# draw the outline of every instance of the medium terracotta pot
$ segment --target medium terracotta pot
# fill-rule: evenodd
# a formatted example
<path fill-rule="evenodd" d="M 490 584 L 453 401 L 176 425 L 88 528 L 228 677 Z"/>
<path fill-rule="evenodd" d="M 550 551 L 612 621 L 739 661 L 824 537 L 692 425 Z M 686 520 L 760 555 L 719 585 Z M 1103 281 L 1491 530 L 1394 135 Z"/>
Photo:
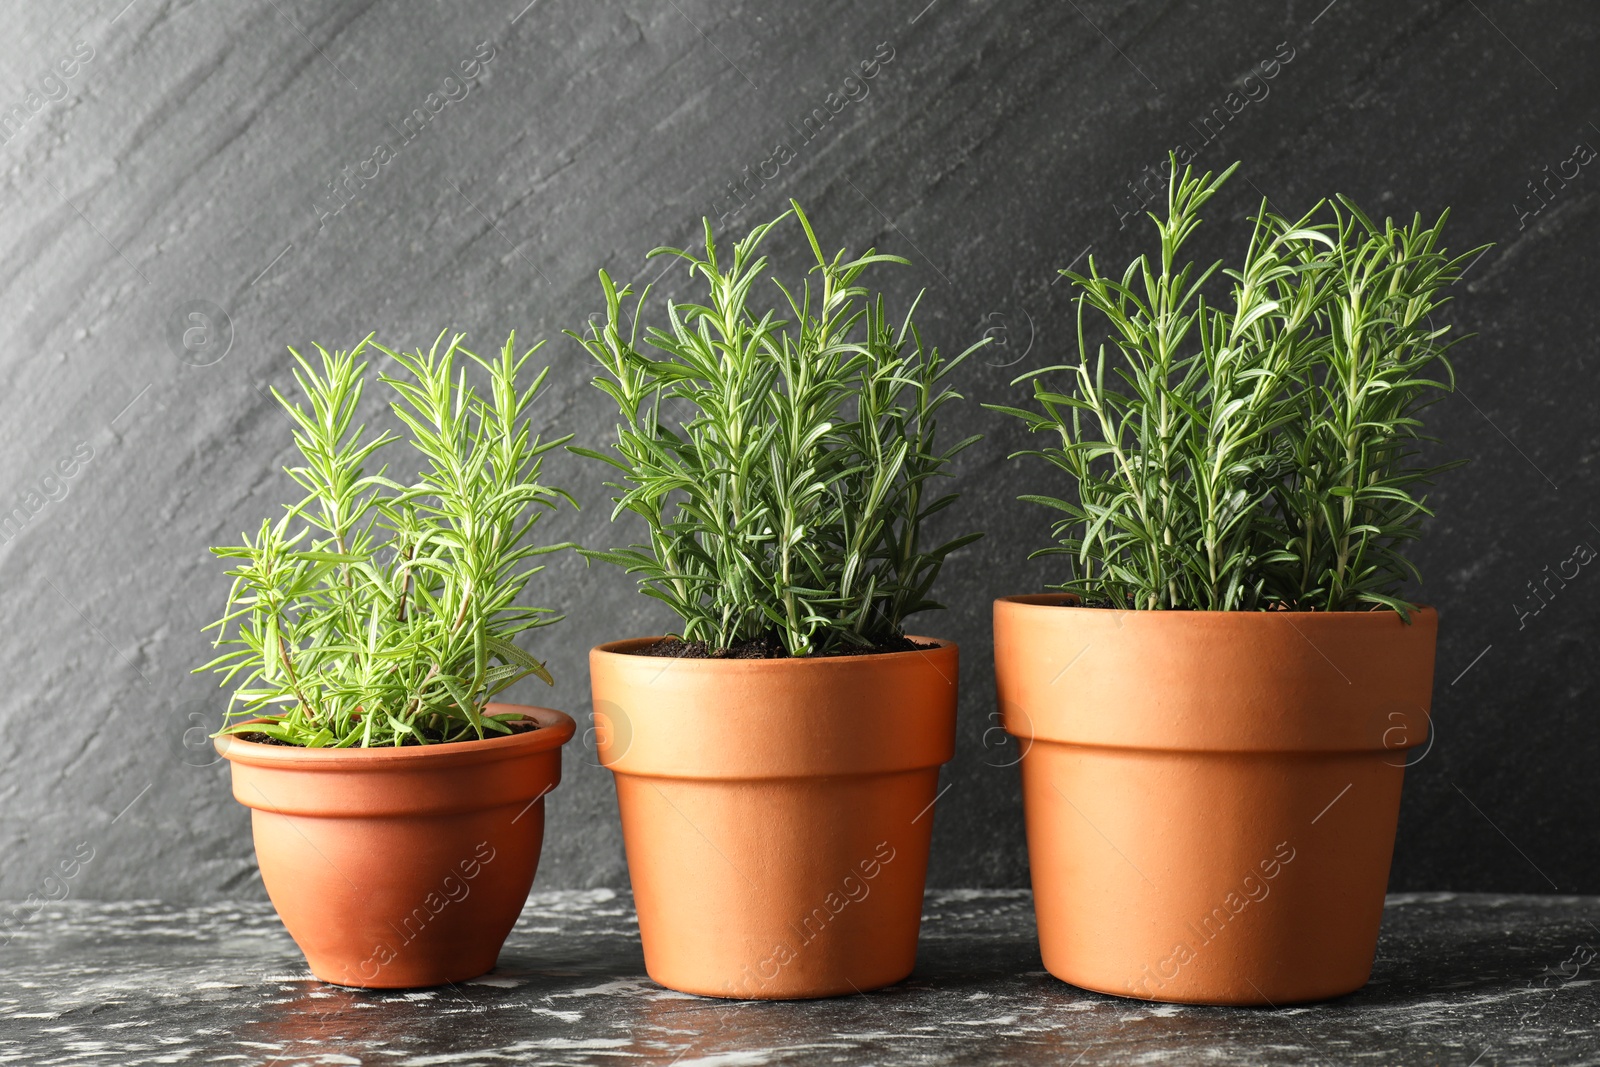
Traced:
<path fill-rule="evenodd" d="M 218 752 L 231 762 L 234 798 L 251 808 L 255 847 L 262 878 L 276 910 L 318 979 L 339 985 L 374 988 L 431 986 L 473 978 L 490 970 L 530 891 L 542 843 L 545 795 L 560 781 L 560 748 L 575 732 L 572 718 L 556 710 L 490 703 L 491 713 L 519 712 L 540 725 L 537 730 L 480 741 L 396 748 L 310 749 L 255 743 L 228 736 L 217 739 Z"/>
<path fill-rule="evenodd" d="M 669 659 L 627 654 L 660 638 L 601 644 L 590 655 L 599 758 L 615 775 L 627 857 L 648 974 L 661 985 L 689 993 L 744 999 L 812 998 L 866 991 L 905 979 L 914 965 L 939 768 L 953 756 L 958 654 L 952 642 L 921 651 L 848 657 L 757 660 Z"/>
<path fill-rule="evenodd" d="M 1391 611 L 1341 613 L 1129 611 L 1077 607 L 1068 595 L 1010 597 L 995 601 L 996 682 L 1005 728 L 1020 744 L 1024 803 L 1038 930 L 1045 967 L 1066 982 L 1103 993 L 1185 1003 L 1269 1005 L 1334 997 L 1360 988 L 1371 973 L 1392 853 L 1407 750 L 1427 740 L 1438 615 L 1430 608 L 1414 612 L 1409 626 Z"/>

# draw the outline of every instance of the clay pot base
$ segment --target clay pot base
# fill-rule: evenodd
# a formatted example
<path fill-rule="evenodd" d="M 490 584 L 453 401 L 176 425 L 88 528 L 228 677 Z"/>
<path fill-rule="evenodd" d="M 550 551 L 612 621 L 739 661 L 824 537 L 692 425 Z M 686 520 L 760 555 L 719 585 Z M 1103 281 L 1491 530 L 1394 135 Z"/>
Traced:
<path fill-rule="evenodd" d="M 933 647 L 875 655 L 802 659 L 668 659 L 631 654 L 656 638 L 600 645 L 590 655 L 600 761 L 614 774 L 647 972 L 660 985 L 694 995 L 745 1000 L 809 999 L 855 994 L 903 981 L 914 967 L 939 767 L 953 756 L 958 658 L 955 645 L 914 638 Z"/>
<path fill-rule="evenodd" d="M 231 762 L 234 798 L 250 807 L 257 859 L 268 894 L 315 976 L 326 983 L 358 988 L 420 988 L 467 980 L 493 969 L 502 943 L 519 916 L 535 875 L 544 830 L 544 795 L 560 781 L 560 748 L 575 732 L 573 720 L 558 711 L 490 704 L 491 713 L 522 712 L 541 728 L 481 741 L 395 748 L 327 750 L 257 744 L 230 737 L 218 738 L 218 751 Z"/>
<path fill-rule="evenodd" d="M 1037 884 L 1035 904 L 1045 967 L 1060 979 L 1103 992 L 1172 1002 L 1271 1005 L 1343 996 L 1367 983 L 1380 922 L 1404 769 L 1373 753 L 1320 754 L 1314 758 L 1258 753 L 1179 753 L 1105 749 L 1037 741 L 1023 768 L 1024 804 L 1033 810 L 1060 814 L 1049 830 L 1030 825 L 1029 846 Z M 1130 803 L 1128 797 L 1171 798 L 1171 803 Z"/>
<path fill-rule="evenodd" d="M 1272 1006 L 1333 998 L 1359 989 L 1369 978 L 1381 920 L 1408 748 L 1426 742 L 1437 615 L 1421 608 L 1409 626 L 1392 613 L 1139 612 L 1063 606 L 1061 597 L 1021 597 L 995 603 L 997 683 L 1006 730 L 1019 741 L 1030 863 L 1041 952 L 1047 971 L 1066 982 L 1109 995 L 1176 1003 Z"/>
<path fill-rule="evenodd" d="M 616 782 L 648 973 L 656 982 L 678 991 L 730 999 L 809 999 L 865 992 L 902 981 L 914 967 L 932 819 L 915 817 L 934 800 L 938 771 L 934 769 L 890 776 L 733 782 L 675 781 L 619 775 Z"/>

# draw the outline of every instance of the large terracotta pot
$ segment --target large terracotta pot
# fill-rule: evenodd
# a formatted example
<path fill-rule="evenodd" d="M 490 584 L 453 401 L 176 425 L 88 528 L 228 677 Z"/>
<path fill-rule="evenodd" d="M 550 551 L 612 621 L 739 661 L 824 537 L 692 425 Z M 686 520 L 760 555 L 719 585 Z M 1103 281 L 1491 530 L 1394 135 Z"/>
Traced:
<path fill-rule="evenodd" d="M 1437 615 L 1431 608 L 1414 612 L 1409 626 L 1391 611 L 1341 613 L 1126 611 L 1077 607 L 1068 595 L 1001 598 L 994 614 L 997 685 L 1005 729 L 1018 740 L 1036 915 L 1044 964 L 1053 975 L 1086 989 L 1153 1000 L 1221 1004 L 1279 1004 L 1336 997 L 1365 985 L 1372 967 L 1395 835 L 1407 750 L 1428 738 Z"/>
<path fill-rule="evenodd" d="M 545 795 L 560 781 L 560 746 L 574 735 L 574 721 L 556 710 L 490 703 L 491 713 L 519 712 L 540 725 L 536 730 L 491 739 L 418 747 L 355 749 L 304 749 L 219 737 L 216 748 L 232 764 L 233 796 L 251 809 L 255 849 L 264 884 L 281 919 L 319 980 L 341 985 L 374 988 L 430 986 L 465 980 L 490 971 L 528 896 L 542 845 Z"/>
<path fill-rule="evenodd" d="M 907 977 L 914 965 L 939 768 L 953 756 L 958 652 L 949 641 L 922 651 L 848 657 L 758 660 L 668 659 L 629 654 L 658 637 L 604 644 L 591 651 L 591 674 L 600 759 L 614 774 L 647 971 L 655 981 L 676 990 L 717 997 L 775 999 L 844 995 L 888 985 Z"/>

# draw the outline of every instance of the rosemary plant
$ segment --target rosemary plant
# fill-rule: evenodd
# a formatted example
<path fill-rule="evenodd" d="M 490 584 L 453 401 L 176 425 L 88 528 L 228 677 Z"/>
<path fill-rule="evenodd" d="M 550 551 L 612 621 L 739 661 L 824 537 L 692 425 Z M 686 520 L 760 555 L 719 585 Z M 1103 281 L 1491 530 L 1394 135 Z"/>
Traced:
<path fill-rule="evenodd" d="M 949 360 L 926 348 L 912 320 L 915 302 L 897 329 L 859 281 L 870 266 L 907 261 L 870 250 L 859 258 L 826 257 L 803 210 L 791 202 L 817 264 L 797 288 L 777 283 L 788 313 L 752 307 L 752 289 L 768 267 L 758 245 L 790 212 L 755 229 L 722 261 L 707 219 L 704 253 L 662 247 L 650 253 L 680 257 L 709 291 L 705 304 L 667 304 L 665 328 L 651 326 L 641 349 L 638 333 L 648 288 L 635 305 L 631 329 L 623 324 L 622 302 L 633 294 L 601 271 L 607 321 L 573 337 L 583 343 L 605 372 L 594 383 L 616 402 L 621 418 L 612 452 L 573 449 L 614 468 L 615 517 L 629 511 L 644 519 L 650 543 L 586 554 L 636 574 L 645 593 L 668 604 L 682 620 L 682 640 L 703 643 L 715 654 L 737 647 L 760 647 L 796 657 L 888 645 L 901 637 L 905 617 L 938 606 L 928 596 L 945 558 L 980 535 L 971 533 L 930 549 L 922 544 L 923 522 L 956 500 L 953 494 L 936 496 L 932 481 L 975 436 L 942 448 L 935 439 L 937 413 L 957 395 L 946 380 L 976 346 Z"/>
<path fill-rule="evenodd" d="M 529 528 L 568 494 L 539 483 L 542 454 L 570 438 L 541 443 L 526 417 L 548 370 L 522 390 L 516 378 L 535 348 L 517 358 L 512 334 L 497 360 L 482 359 L 442 333 L 427 354 L 393 352 L 368 336 L 350 352 L 318 350 L 320 366 L 294 352 L 296 380 L 310 408 L 273 393 L 291 418 L 302 464 L 285 469 L 307 495 L 238 546 L 212 549 L 217 556 L 236 561 L 227 611 L 216 624 L 216 645 L 230 650 L 200 669 L 220 672 L 223 686 L 236 684 L 224 733 L 254 733 L 303 747 L 393 746 L 477 739 L 511 732 L 507 715 L 487 715 L 483 706 L 506 688 L 529 674 L 552 682 L 544 665 L 513 642 L 521 632 L 558 621 L 549 610 L 515 603 L 534 572 L 528 559 L 569 545 L 524 545 Z M 379 375 L 398 398 L 391 405 L 423 462 L 416 482 L 405 486 L 365 467 L 398 436 L 353 424 L 363 391 L 367 348 L 386 355 L 397 376 Z M 489 394 L 480 396 L 467 382 L 465 360 L 488 372 Z"/>
<path fill-rule="evenodd" d="M 1060 440 L 1059 446 L 1017 453 L 1042 458 L 1066 474 L 1071 495 L 1023 497 L 1063 513 L 1053 532 L 1060 542 L 1034 554 L 1065 554 L 1069 576 L 1058 586 L 1094 603 L 1145 609 L 1355 610 L 1386 606 L 1408 615 L 1401 586 L 1416 573 L 1402 549 L 1417 537 L 1432 477 L 1458 464 L 1421 465 L 1421 411 L 1454 386 L 1444 327 L 1432 323 L 1463 263 L 1481 249 L 1451 259 L 1439 242 L 1448 211 L 1432 224 L 1375 223 L 1346 198 L 1322 202 L 1295 221 L 1261 207 L 1240 269 L 1199 268 L 1181 257 L 1205 204 L 1234 170 L 1197 176 L 1173 162 L 1165 218 L 1151 214 L 1160 242 L 1156 259 L 1141 254 L 1118 278 L 1104 275 L 1091 257 L 1087 276 L 1063 271 L 1078 291 L 1078 360 L 1021 376 L 1033 384 L 1033 408 L 995 407 Z M 1103 324 L 1108 343 L 1091 344 L 1091 320 Z"/>

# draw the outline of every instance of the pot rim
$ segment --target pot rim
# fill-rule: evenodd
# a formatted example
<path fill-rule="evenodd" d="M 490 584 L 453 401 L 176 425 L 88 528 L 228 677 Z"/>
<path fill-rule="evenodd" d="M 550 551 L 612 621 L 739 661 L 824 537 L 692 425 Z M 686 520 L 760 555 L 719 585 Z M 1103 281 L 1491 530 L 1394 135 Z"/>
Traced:
<path fill-rule="evenodd" d="M 1215 619 L 1228 618 L 1244 619 L 1250 618 L 1296 620 L 1373 617 L 1379 619 L 1397 619 L 1399 614 L 1386 606 L 1378 605 L 1370 609 L 1333 611 L 1245 610 L 1198 610 L 1194 609 L 1162 610 L 1091 608 L 1069 602 L 1079 600 L 1077 593 L 1057 592 L 1022 594 L 997 597 L 994 602 L 997 608 L 1003 604 L 1026 608 L 1065 609 L 1076 612 L 1115 612 L 1149 619 L 1168 618 L 1172 619 L 1195 618 Z M 1412 616 L 1437 615 L 1437 608 L 1426 604 L 1416 604 Z"/>
<path fill-rule="evenodd" d="M 674 670 L 684 669 L 717 674 L 735 672 L 769 672 L 783 670 L 819 670 L 860 669 L 864 666 L 902 661 L 907 657 L 958 651 L 958 646 L 952 640 L 913 634 L 904 634 L 908 640 L 935 644 L 935 648 L 853 655 L 792 657 L 754 659 L 647 657 L 633 655 L 629 650 L 664 640 L 673 635 L 662 635 L 622 639 L 598 644 L 591 649 L 591 657 L 599 656 L 623 658 L 629 661 L 648 661 L 655 659 L 675 665 Z"/>
<path fill-rule="evenodd" d="M 391 770 L 408 765 L 446 766 L 469 762 L 492 762 L 559 748 L 574 736 L 577 724 L 568 714 L 554 709 L 496 702 L 486 705 L 486 710 L 524 712 L 523 719 L 538 722 L 538 730 L 477 740 L 415 746 L 335 749 L 262 744 L 230 735 L 215 738 L 215 748 L 223 758 L 252 766 L 332 771 Z M 267 720 L 256 718 L 245 723 Z"/>
<path fill-rule="evenodd" d="M 1115 610 L 1072 607 L 1073 596 L 1059 593 L 997 599 L 994 603 L 997 690 L 1004 728 L 1014 737 L 1075 745 L 1184 752 L 1384 752 L 1420 746 L 1429 735 L 1438 615 L 1426 606 L 1412 613 L 1409 626 L 1394 612 L 1188 611 Z"/>

